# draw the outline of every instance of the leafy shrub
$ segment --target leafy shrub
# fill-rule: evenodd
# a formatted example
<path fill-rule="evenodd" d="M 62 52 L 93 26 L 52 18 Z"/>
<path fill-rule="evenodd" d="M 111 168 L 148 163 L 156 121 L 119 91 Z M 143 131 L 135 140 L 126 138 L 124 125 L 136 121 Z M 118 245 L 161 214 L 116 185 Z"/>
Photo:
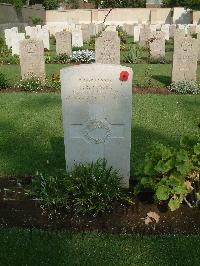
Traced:
<path fill-rule="evenodd" d="M 125 55 L 124 62 L 132 64 L 135 63 L 137 63 L 141 57 L 141 52 L 139 48 L 137 47 L 139 46 L 133 46 Z"/>
<path fill-rule="evenodd" d="M 53 89 L 54 90 L 60 90 L 61 86 L 60 77 L 60 75 L 56 74 L 54 74 L 50 77 L 52 78 L 47 79 L 46 84 L 46 86 Z"/>
<path fill-rule="evenodd" d="M 65 64 L 69 63 L 69 56 L 66 54 L 58 54 L 60 55 L 56 55 L 53 60 L 55 64 L 56 63 L 61 64 Z"/>
<path fill-rule="evenodd" d="M 34 26 L 38 25 L 42 23 L 42 19 L 41 18 L 36 16 L 31 16 L 33 17 L 28 17 L 31 19 L 32 23 Z"/>
<path fill-rule="evenodd" d="M 87 63 L 87 64 L 91 63 L 95 61 L 95 56 L 93 51 L 87 50 L 82 50 L 77 51 L 73 51 L 71 58 L 70 56 L 70 60 L 71 62 L 82 63 Z"/>
<path fill-rule="evenodd" d="M 0 52 L 5 45 L 4 38 L 0 36 Z"/>
<path fill-rule="evenodd" d="M 116 171 L 108 167 L 105 160 L 99 160 L 95 163 L 79 164 L 75 165 L 73 171 L 69 173 L 62 171 L 53 176 L 45 176 L 41 174 L 37 175 L 33 180 L 31 193 L 42 201 L 43 204 L 49 207 L 63 207 L 72 208 L 76 214 L 96 214 L 111 210 L 113 201 L 118 200 L 120 201 L 129 199 L 120 191 L 120 184 L 121 178 Z"/>
<path fill-rule="evenodd" d="M 20 62 L 19 56 L 17 55 L 12 55 L 12 53 L 10 49 L 7 49 L 7 47 L 3 46 L 1 50 L 0 51 L 0 63 L 3 64 L 19 64 Z"/>
<path fill-rule="evenodd" d="M 197 83 L 195 81 L 191 81 L 183 80 L 184 81 L 180 81 L 176 83 L 173 83 L 168 87 L 169 91 L 174 92 L 180 94 L 199 94 L 200 92 L 200 90 Z"/>
<path fill-rule="evenodd" d="M 116 30 L 118 31 L 118 34 L 120 38 L 120 44 L 121 50 L 125 49 L 125 44 L 127 43 L 127 39 L 128 35 L 123 29 L 121 26 L 117 26 Z"/>
<path fill-rule="evenodd" d="M 22 79 L 14 86 L 17 88 L 21 89 L 22 91 L 33 92 L 41 91 L 43 87 L 41 80 L 37 77 L 33 76 L 31 77 L 26 79 Z"/>
<path fill-rule="evenodd" d="M 2 89 L 6 89 L 8 86 L 8 81 L 4 74 L 0 72 L 0 91 Z"/>
<path fill-rule="evenodd" d="M 47 64 L 53 63 L 52 62 L 51 54 L 47 52 L 48 53 L 45 53 L 44 57 L 46 65 Z"/>
<path fill-rule="evenodd" d="M 200 198 L 200 137 L 198 136 L 192 140 L 187 137 L 181 139 L 180 144 L 180 148 L 176 149 L 159 144 L 155 144 L 147 154 L 146 154 L 144 162 L 139 168 L 137 175 L 138 184 L 135 188 L 136 195 L 145 189 L 150 189 L 154 194 L 156 201 L 161 202 L 166 202 L 171 211 L 178 209 L 184 200 L 190 207 L 198 205 Z"/>

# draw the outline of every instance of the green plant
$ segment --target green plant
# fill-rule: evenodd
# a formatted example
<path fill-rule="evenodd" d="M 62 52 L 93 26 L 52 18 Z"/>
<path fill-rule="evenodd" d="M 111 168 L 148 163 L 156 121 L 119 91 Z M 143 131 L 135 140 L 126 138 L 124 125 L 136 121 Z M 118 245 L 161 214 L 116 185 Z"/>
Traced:
<path fill-rule="evenodd" d="M 49 77 L 46 81 L 46 86 L 53 89 L 54 90 L 60 90 L 61 87 L 60 76 L 56 74 L 53 74 L 50 79 Z"/>
<path fill-rule="evenodd" d="M 151 88 L 152 86 L 152 69 L 151 65 L 146 65 L 144 73 L 144 77 L 142 81 L 141 82 L 141 88 L 143 89 L 147 88 Z"/>
<path fill-rule="evenodd" d="M 6 77 L 4 76 L 6 75 L 0 72 L 0 91 L 2 89 L 6 89 L 8 86 L 8 81 Z"/>
<path fill-rule="evenodd" d="M 45 62 L 47 64 L 53 63 L 52 62 L 51 54 L 48 52 L 46 52 L 44 56 Z"/>
<path fill-rule="evenodd" d="M 181 139 L 180 144 L 180 148 L 176 149 L 159 144 L 154 144 L 149 152 L 146 154 L 144 162 L 138 169 L 137 176 L 138 183 L 134 190 L 136 194 L 140 193 L 144 189 L 148 189 L 153 190 L 155 199 L 159 202 L 166 202 L 171 211 L 178 209 L 183 201 L 187 203 L 189 207 L 197 206 L 200 199 L 200 138 L 198 135 L 195 139 L 190 139 L 187 137 Z"/>
<path fill-rule="evenodd" d="M 125 50 L 125 44 L 127 43 L 127 39 L 128 35 L 123 29 L 121 26 L 117 26 L 117 28 L 116 29 L 120 38 L 120 45 L 123 51 L 124 48 Z"/>
<path fill-rule="evenodd" d="M 42 19 L 39 17 L 35 16 L 32 16 L 28 18 L 32 19 L 31 20 L 33 25 L 35 26 L 42 23 Z"/>
<path fill-rule="evenodd" d="M 55 64 L 56 63 L 61 64 L 65 64 L 69 63 L 69 56 L 66 54 L 58 54 L 60 55 L 56 55 L 53 60 Z"/>
<path fill-rule="evenodd" d="M 184 81 L 180 81 L 176 83 L 172 83 L 168 88 L 169 91 L 179 94 L 198 94 L 200 93 L 200 89 L 198 85 L 195 81 L 191 81 L 183 80 Z"/>
<path fill-rule="evenodd" d="M 43 87 L 43 86 L 42 82 L 40 78 L 34 76 L 34 75 L 31 77 L 29 77 L 25 79 L 21 79 L 15 86 L 17 88 L 23 90 L 21 91 L 34 92 L 41 91 Z"/>
<path fill-rule="evenodd" d="M 128 198 L 120 191 L 120 184 L 121 178 L 116 171 L 113 170 L 112 167 L 107 167 L 107 164 L 105 160 L 99 160 L 95 163 L 76 164 L 72 172 L 61 171 L 53 176 L 38 174 L 33 180 L 31 194 L 39 198 L 46 206 L 65 207 L 72 208 L 76 214 L 96 214 L 111 210 L 112 208 L 113 201 L 128 201 Z"/>
<path fill-rule="evenodd" d="M 141 52 L 138 46 L 133 46 L 125 55 L 124 62 L 132 64 L 137 63 L 141 57 Z"/>

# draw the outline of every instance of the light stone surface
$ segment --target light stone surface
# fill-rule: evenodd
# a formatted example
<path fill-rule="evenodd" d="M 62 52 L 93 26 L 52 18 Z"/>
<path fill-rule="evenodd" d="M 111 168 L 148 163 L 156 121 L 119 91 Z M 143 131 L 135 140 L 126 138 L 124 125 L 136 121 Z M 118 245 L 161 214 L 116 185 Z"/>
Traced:
<path fill-rule="evenodd" d="M 95 44 L 95 53 L 96 63 L 105 64 L 120 64 L 120 39 L 117 32 L 113 32 L 105 31 L 102 36 L 96 39 Z"/>
<path fill-rule="evenodd" d="M 169 31 L 169 38 L 174 38 L 174 35 L 176 30 L 176 26 L 177 25 L 173 24 L 171 26 L 170 24 Z"/>
<path fill-rule="evenodd" d="M 109 31 L 116 32 L 116 30 L 117 26 L 115 25 L 108 25 L 105 30 L 105 31 Z"/>
<path fill-rule="evenodd" d="M 123 24 L 123 29 L 128 35 L 133 36 L 134 36 L 134 25 L 132 24 L 125 24 L 127 23 Z"/>
<path fill-rule="evenodd" d="M 83 39 L 83 41 L 89 41 L 91 36 L 91 29 L 88 24 L 82 24 L 81 27 Z"/>
<path fill-rule="evenodd" d="M 72 54 L 72 36 L 71 32 L 63 31 L 61 32 L 57 32 L 55 36 L 56 38 L 56 53 L 57 55 L 62 54 L 68 54 L 66 55 L 71 56 Z"/>
<path fill-rule="evenodd" d="M 198 46 L 198 61 L 200 61 L 200 33 L 197 34 Z"/>
<path fill-rule="evenodd" d="M 151 35 L 151 31 L 149 25 L 145 25 L 140 29 L 140 33 L 139 46 L 142 47 L 147 48 L 148 46 L 148 42 L 149 38 Z"/>
<path fill-rule="evenodd" d="M 172 77 L 172 82 L 176 83 L 183 80 L 192 81 L 190 80 L 196 81 L 197 62 L 198 52 L 198 40 L 190 37 L 184 37 L 181 39 L 179 39 L 178 44 L 177 42 L 174 46 L 173 62 Z"/>
<path fill-rule="evenodd" d="M 76 28 L 72 30 L 72 46 L 75 47 L 82 47 L 83 45 L 83 39 L 82 30 L 77 28 Z"/>
<path fill-rule="evenodd" d="M 174 33 L 174 49 L 175 51 L 175 47 L 177 44 L 178 46 L 181 41 L 182 43 L 182 40 L 185 36 L 185 29 L 176 29 Z"/>
<path fill-rule="evenodd" d="M 109 166 L 111 166 L 115 169 L 119 170 L 123 178 L 123 187 L 129 187 L 130 167 L 131 131 L 132 101 L 132 69 L 118 65 L 111 65 L 93 64 L 91 65 L 84 65 L 68 67 L 61 70 L 61 91 L 64 127 L 65 156 L 67 169 L 72 170 L 74 163 L 94 162 L 101 158 L 105 158 L 108 162 Z M 120 73 L 126 70 L 129 74 L 127 81 L 120 81 Z"/>
<path fill-rule="evenodd" d="M 188 25 L 187 25 L 186 29 L 187 27 L 187 35 L 192 36 L 194 34 L 196 34 L 196 25 L 190 24 Z"/>
<path fill-rule="evenodd" d="M 164 32 L 160 32 L 155 32 L 151 34 L 151 38 L 149 40 L 150 56 L 151 60 L 156 61 L 160 61 L 164 59 L 165 59 L 165 36 Z"/>
<path fill-rule="evenodd" d="M 170 34 L 169 33 L 169 29 L 170 25 L 168 24 L 164 24 L 163 26 L 162 24 L 161 31 L 165 33 L 165 40 L 169 40 Z"/>
<path fill-rule="evenodd" d="M 12 55 L 20 55 L 20 42 L 25 39 L 25 33 L 15 33 L 14 35 L 13 33 L 12 40 Z"/>
<path fill-rule="evenodd" d="M 20 42 L 20 61 L 21 73 L 22 79 L 27 79 L 33 76 L 40 78 L 42 82 L 45 80 L 45 72 L 44 51 L 44 46 L 42 41 L 40 40 L 30 39 L 26 39 Z"/>
<path fill-rule="evenodd" d="M 137 25 L 135 26 L 134 27 L 134 42 L 139 42 L 140 36 L 140 32 L 141 26 Z"/>

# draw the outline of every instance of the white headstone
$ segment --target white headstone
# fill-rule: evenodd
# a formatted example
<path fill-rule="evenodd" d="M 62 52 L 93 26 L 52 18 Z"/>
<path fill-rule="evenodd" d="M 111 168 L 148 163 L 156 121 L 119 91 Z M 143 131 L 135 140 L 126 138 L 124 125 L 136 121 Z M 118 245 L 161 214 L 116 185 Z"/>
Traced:
<path fill-rule="evenodd" d="M 72 30 L 72 46 L 75 47 L 82 47 L 83 45 L 83 41 L 82 30 L 77 28 L 76 28 Z"/>
<path fill-rule="evenodd" d="M 12 42 L 12 55 L 20 55 L 20 41 L 24 40 L 25 38 L 25 33 L 16 33 L 13 35 Z"/>
<path fill-rule="evenodd" d="M 139 42 L 140 34 L 140 28 L 142 28 L 138 25 L 139 26 L 134 26 L 134 42 Z"/>
<path fill-rule="evenodd" d="M 61 91 L 64 127 L 65 154 L 67 169 L 72 170 L 74 163 L 96 162 L 99 159 L 106 159 L 109 165 L 115 169 L 119 169 L 120 173 L 123 177 L 123 187 L 129 187 L 130 167 L 131 129 L 132 101 L 132 69 L 118 65 L 111 65 L 93 64 L 91 65 L 83 65 L 65 68 L 61 70 Z M 122 76 L 126 77 L 124 81 L 120 80 Z"/>
<path fill-rule="evenodd" d="M 174 46 L 173 62 L 172 77 L 172 82 L 178 82 L 184 80 L 191 81 L 196 81 L 197 62 L 198 54 L 198 40 L 190 37 L 183 37 L 182 39 L 178 39 L 178 41 Z"/>
<path fill-rule="evenodd" d="M 163 31 L 165 34 L 165 40 L 169 40 L 169 36 L 170 38 L 169 34 L 169 30 L 170 24 L 164 24 L 163 26 L 162 24 L 161 31 Z"/>

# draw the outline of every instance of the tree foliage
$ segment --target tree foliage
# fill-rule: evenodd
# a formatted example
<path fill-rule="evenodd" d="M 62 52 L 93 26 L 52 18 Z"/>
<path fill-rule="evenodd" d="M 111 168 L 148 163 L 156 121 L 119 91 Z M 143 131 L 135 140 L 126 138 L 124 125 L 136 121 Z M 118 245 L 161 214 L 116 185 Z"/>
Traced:
<path fill-rule="evenodd" d="M 169 7 L 176 7 L 180 6 L 193 9 L 199 9 L 200 11 L 200 0 L 164 0 L 163 3 L 164 6 Z"/>
<path fill-rule="evenodd" d="M 91 0 L 91 2 L 94 2 L 96 6 L 97 7 L 102 6 L 100 7 L 107 8 L 124 8 L 145 7 L 146 5 L 146 0 L 101 0 Z"/>

